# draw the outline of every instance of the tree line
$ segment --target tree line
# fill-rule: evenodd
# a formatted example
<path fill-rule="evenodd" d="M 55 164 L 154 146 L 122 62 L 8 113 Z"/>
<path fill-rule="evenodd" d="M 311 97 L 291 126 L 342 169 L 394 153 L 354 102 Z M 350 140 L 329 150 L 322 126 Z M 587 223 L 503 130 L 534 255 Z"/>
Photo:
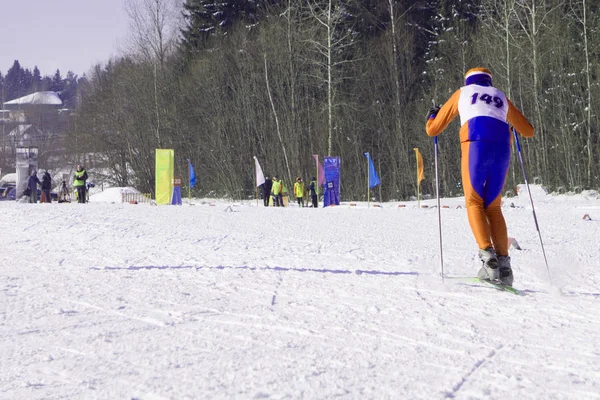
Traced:
<path fill-rule="evenodd" d="M 257 156 L 266 175 L 278 175 L 291 184 L 296 176 L 314 176 L 313 154 L 339 156 L 342 160 L 342 198 L 351 199 L 366 198 L 367 167 L 363 152 L 370 152 L 382 182 L 375 193 L 381 200 L 406 199 L 416 194 L 416 162 L 413 149 L 418 146 L 425 160 L 424 194 L 434 193 L 433 141 L 423 132 L 427 113 L 432 104 L 441 104 L 464 83 L 464 72 L 473 67 L 487 67 L 494 73 L 494 82 L 529 119 L 537 130 L 534 138 L 520 142 L 531 181 L 539 182 L 553 190 L 577 190 L 600 187 L 600 174 L 597 106 L 600 101 L 598 68 L 600 23 L 597 3 L 586 0 L 478 0 L 469 2 L 442 0 L 308 0 L 219 1 L 187 0 L 179 11 L 174 0 L 146 0 L 128 5 L 134 28 L 130 49 L 124 56 L 93 68 L 72 126 L 71 151 L 78 156 L 93 154 L 98 165 L 105 165 L 115 184 L 134 186 L 147 193 L 154 190 L 154 149 L 175 148 L 177 175 L 187 176 L 187 158 L 193 161 L 198 180 L 193 194 L 244 198 L 253 195 L 253 156 Z M 462 195 L 457 120 L 439 139 L 441 195 Z M 508 188 L 524 181 L 515 157 L 509 175 Z"/>

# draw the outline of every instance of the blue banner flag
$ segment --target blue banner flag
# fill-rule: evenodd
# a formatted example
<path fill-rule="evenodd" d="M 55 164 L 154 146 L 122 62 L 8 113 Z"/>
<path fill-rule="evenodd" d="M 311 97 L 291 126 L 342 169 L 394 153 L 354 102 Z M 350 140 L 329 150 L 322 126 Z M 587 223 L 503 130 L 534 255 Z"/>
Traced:
<path fill-rule="evenodd" d="M 324 207 L 340 204 L 340 185 L 341 165 L 341 161 L 339 157 L 324 157 L 324 164 L 325 187 L 324 198 Z"/>
<path fill-rule="evenodd" d="M 193 188 L 195 184 L 196 180 L 196 175 L 192 164 L 190 160 L 188 158 L 189 166 L 189 176 L 190 188 Z"/>
<path fill-rule="evenodd" d="M 367 158 L 369 162 L 369 188 L 372 188 L 380 184 L 380 180 L 377 174 L 372 160 L 370 157 L 369 152 L 363 154 L 367 157 Z"/>

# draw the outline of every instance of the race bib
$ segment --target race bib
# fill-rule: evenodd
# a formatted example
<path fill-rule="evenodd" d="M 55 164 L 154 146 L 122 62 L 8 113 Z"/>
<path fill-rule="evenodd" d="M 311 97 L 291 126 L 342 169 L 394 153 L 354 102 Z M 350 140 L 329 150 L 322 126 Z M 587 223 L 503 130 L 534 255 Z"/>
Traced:
<path fill-rule="evenodd" d="M 460 117 L 461 126 L 473 118 L 483 116 L 490 117 L 506 123 L 508 111 L 508 103 L 505 94 L 501 91 L 493 87 L 488 87 L 476 85 L 469 85 L 461 88 L 460 98 L 458 104 L 458 109 Z"/>

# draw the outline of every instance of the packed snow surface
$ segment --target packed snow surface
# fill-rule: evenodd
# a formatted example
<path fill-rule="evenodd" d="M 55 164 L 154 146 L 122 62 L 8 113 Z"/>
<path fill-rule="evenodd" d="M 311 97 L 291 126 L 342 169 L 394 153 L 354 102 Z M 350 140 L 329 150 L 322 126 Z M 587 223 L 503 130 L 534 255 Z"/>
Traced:
<path fill-rule="evenodd" d="M 253 202 L 236 203 L 214 200 L 192 200 L 193 205 L 167 206 L 120 204 L 120 192 L 89 204 L 28 204 L 0 201 L 1 240 L 0 305 L 0 399 L 327 399 L 331 398 L 356 399 L 599 399 L 600 395 L 600 204 L 596 193 L 555 196 L 532 190 L 548 263 L 547 270 L 527 193 L 520 189 L 518 197 L 504 199 L 504 211 L 510 234 L 523 250 L 510 249 L 519 296 L 463 280 L 440 277 L 438 214 L 435 200 L 420 202 L 429 208 L 417 208 L 416 202 L 380 204 L 348 203 L 326 209 L 266 208 Z M 474 277 L 479 266 L 462 199 L 443 199 L 441 212 L 445 274 L 455 277 Z"/>

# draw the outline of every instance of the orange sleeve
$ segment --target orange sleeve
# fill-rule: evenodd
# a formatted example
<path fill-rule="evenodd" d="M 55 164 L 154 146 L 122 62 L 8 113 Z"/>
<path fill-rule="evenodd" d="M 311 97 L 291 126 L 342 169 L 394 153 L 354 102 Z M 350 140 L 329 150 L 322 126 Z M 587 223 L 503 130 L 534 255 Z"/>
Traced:
<path fill-rule="evenodd" d="M 428 136 L 436 136 L 440 134 L 458 114 L 458 103 L 460 96 L 460 89 L 455 92 L 441 108 L 435 118 L 429 118 L 426 124 L 426 131 Z"/>
<path fill-rule="evenodd" d="M 509 106 L 507 117 L 507 122 L 514 127 L 518 133 L 527 138 L 533 137 L 534 133 L 534 128 L 532 125 L 522 113 L 507 99 Z"/>

